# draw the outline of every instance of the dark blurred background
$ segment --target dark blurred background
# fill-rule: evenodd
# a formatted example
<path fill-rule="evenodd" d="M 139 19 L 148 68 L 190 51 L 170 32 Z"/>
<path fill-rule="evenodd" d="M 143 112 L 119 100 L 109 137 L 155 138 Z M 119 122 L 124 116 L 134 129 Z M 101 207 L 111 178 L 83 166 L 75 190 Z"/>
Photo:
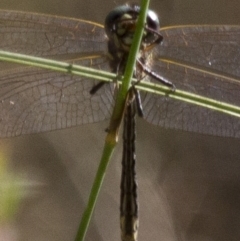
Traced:
<path fill-rule="evenodd" d="M 215 137 L 164 129 L 149 124 L 139 119 L 137 125 L 137 147 L 140 214 L 139 241 L 148 240 L 181 241 L 240 241 L 240 182 L 239 178 L 240 162 L 240 141 L 235 139 Z M 7 159 L 11 160 L 11 166 L 33 185 L 29 188 L 30 192 L 21 204 L 15 220 L 13 224 L 18 233 L 18 241 L 73 241 L 75 236 L 80 219 L 85 206 L 93 179 L 101 156 L 105 135 L 104 129 L 108 126 L 108 121 L 97 124 L 91 124 L 70 129 L 9 139 L 0 140 L 0 148 L 6 152 Z M 161 17 L 162 26 L 186 24 L 239 24 L 240 18 L 239 12 L 240 4 L 238 0 L 227 1 L 223 0 L 156 0 L 151 2 L 151 8 L 158 12 Z M 120 240 L 119 203 L 121 164 L 121 140 L 106 175 L 106 176 L 86 240 L 105 241 Z M 103 23 L 106 15 L 113 7 L 126 2 L 117 0 L 87 0 L 70 0 L 66 1 L 56 0 L 0 0 L 0 8 L 52 14 L 85 19 Z"/>

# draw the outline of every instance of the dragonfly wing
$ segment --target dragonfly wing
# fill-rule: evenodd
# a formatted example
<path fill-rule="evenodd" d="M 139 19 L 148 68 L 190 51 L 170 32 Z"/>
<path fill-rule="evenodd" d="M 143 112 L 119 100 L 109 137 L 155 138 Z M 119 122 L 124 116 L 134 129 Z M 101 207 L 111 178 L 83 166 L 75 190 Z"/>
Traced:
<path fill-rule="evenodd" d="M 48 57 L 50 58 L 70 60 L 71 54 L 75 56 L 82 56 L 106 51 L 106 39 L 104 30 L 102 25 L 93 22 L 55 16 L 15 11 L 8 11 L 0 10 L 0 49 L 3 50 L 37 56 Z"/>
<path fill-rule="evenodd" d="M 154 61 L 153 70 L 176 85 L 177 89 L 186 91 L 232 104 L 240 106 L 240 69 L 239 65 L 240 61 L 240 26 L 187 26 L 185 27 L 167 28 L 161 32 L 164 37 L 164 41 L 162 45 L 158 47 L 154 53 Z M 143 103 L 146 120 L 154 124 L 166 127 L 208 134 L 223 136 L 240 137 L 240 122 L 239 118 L 234 117 L 204 108 L 178 101 L 165 97 L 158 96 L 151 94 L 147 94 Z"/>
<path fill-rule="evenodd" d="M 89 95 L 89 91 L 96 82 L 92 80 L 81 79 L 80 77 L 62 74 L 57 72 L 43 71 L 38 69 L 28 68 L 32 70 L 25 70 L 11 71 L 11 74 L 1 75 L 0 88 L 0 137 L 10 137 L 25 134 L 36 133 L 71 127 L 88 123 L 98 122 L 110 117 L 113 100 L 112 92 L 109 85 L 105 85 L 93 96 Z"/>
<path fill-rule="evenodd" d="M 112 98 L 112 92 L 109 85 L 106 85 L 93 96 L 89 95 L 89 91 L 96 81 L 83 78 L 31 67 L 20 67 L 16 65 L 1 63 L 0 67 L 0 137 L 10 137 L 25 134 L 36 133 L 71 127 L 82 124 L 96 122 L 109 118 L 111 112 Z M 52 16 L 19 12 L 4 11 L 0 10 L 0 49 L 50 58 L 71 61 L 86 66 L 101 69 L 109 70 L 109 67 L 105 52 L 106 46 L 103 27 L 94 23 L 80 20 L 70 19 Z"/>

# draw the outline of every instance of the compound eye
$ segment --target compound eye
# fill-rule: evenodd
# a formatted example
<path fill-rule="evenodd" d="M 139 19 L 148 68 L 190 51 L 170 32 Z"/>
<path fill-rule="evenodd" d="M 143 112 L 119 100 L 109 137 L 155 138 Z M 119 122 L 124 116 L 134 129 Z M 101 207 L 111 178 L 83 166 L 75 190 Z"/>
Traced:
<path fill-rule="evenodd" d="M 159 19 L 157 15 L 154 11 L 150 10 L 148 11 L 147 20 L 147 26 L 155 31 L 159 31 L 160 25 Z"/>
<path fill-rule="evenodd" d="M 114 35 L 114 31 L 116 31 L 116 25 L 115 25 L 117 20 L 119 20 L 119 19 L 130 11 L 132 10 L 130 6 L 126 5 L 121 5 L 123 6 L 119 6 L 112 10 L 107 16 L 105 20 L 105 31 L 108 37 L 110 38 Z"/>
<path fill-rule="evenodd" d="M 154 42 L 156 40 L 157 36 L 156 37 L 156 32 L 158 32 L 160 28 L 160 24 L 159 19 L 157 15 L 154 11 L 150 10 L 148 12 L 147 18 L 146 31 L 147 33 L 145 37 L 145 42 L 150 43 Z"/>

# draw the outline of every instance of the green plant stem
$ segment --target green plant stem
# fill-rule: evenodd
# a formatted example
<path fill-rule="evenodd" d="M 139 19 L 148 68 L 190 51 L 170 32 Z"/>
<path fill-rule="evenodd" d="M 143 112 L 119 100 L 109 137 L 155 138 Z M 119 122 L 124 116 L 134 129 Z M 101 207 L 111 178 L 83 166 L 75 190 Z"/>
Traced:
<path fill-rule="evenodd" d="M 98 80 L 102 81 L 111 82 L 115 77 L 116 79 L 116 74 L 111 73 L 104 71 L 87 67 L 56 60 L 47 59 L 39 57 L 30 56 L 22 54 L 14 53 L 6 51 L 1 51 L 0 49 L 0 60 L 19 64 L 42 68 L 54 71 L 62 72 L 63 73 L 75 75 Z"/>
<path fill-rule="evenodd" d="M 169 88 L 165 86 L 147 82 L 140 82 L 136 87 L 137 89 L 151 93 L 153 93 L 157 95 L 168 96 L 168 98 L 172 98 L 180 101 L 185 102 L 199 106 L 213 110 L 240 118 L 240 107 L 235 105 L 229 104 L 225 102 L 218 101 L 211 98 L 204 97 L 200 95 L 193 94 L 189 92 L 183 91 L 181 90 L 169 91 Z"/>
<path fill-rule="evenodd" d="M 64 73 L 65 73 L 102 81 L 110 82 L 114 79 L 116 79 L 116 74 L 111 73 L 95 69 L 68 63 L 60 61 L 52 60 L 20 54 L 4 51 L 0 51 L 0 60 L 9 62 L 14 63 L 37 67 L 43 68 Z M 194 94 L 184 91 L 178 89 L 174 92 L 169 92 L 169 88 L 163 85 L 158 84 L 154 84 L 150 82 L 140 81 L 136 86 L 137 89 L 159 95 L 168 95 L 169 98 L 173 98 L 182 101 L 214 110 L 230 115 L 237 117 L 240 117 L 240 107 L 235 105 L 230 104 L 225 102 L 218 101 L 214 99 Z M 119 81 L 120 86 L 123 81 Z"/>

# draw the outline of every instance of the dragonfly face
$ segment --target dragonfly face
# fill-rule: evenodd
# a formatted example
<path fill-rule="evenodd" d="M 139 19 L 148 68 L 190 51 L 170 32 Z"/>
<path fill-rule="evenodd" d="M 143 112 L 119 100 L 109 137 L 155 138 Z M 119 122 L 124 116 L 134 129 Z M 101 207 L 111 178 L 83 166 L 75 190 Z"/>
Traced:
<path fill-rule="evenodd" d="M 138 5 L 125 5 L 118 7 L 109 13 L 106 18 L 105 23 L 105 30 L 108 37 L 109 41 L 108 49 L 113 58 L 117 58 L 121 60 L 125 54 L 129 52 L 132 43 L 138 17 L 140 9 Z M 141 50 L 145 51 L 155 45 L 156 42 L 160 42 L 163 38 L 157 34 L 159 29 L 159 21 L 157 16 L 154 12 L 149 10 L 147 18 L 147 21 L 143 38 L 141 44 Z"/>
<path fill-rule="evenodd" d="M 108 52 L 110 56 L 110 65 L 113 71 L 113 72 L 122 73 L 125 69 L 125 67 L 135 31 L 138 17 L 140 11 L 140 7 L 136 5 L 124 5 L 116 8 L 110 12 L 107 16 L 105 20 L 105 31 L 108 37 Z M 146 22 L 145 29 L 141 43 L 140 50 L 138 58 L 139 64 L 142 64 L 140 68 L 135 68 L 135 76 L 140 79 L 142 79 L 143 67 L 141 67 L 145 65 L 149 62 L 150 58 L 150 54 L 149 52 L 151 49 L 162 41 L 162 37 L 159 32 L 160 25 L 158 17 L 154 11 L 148 10 L 147 18 Z"/>

